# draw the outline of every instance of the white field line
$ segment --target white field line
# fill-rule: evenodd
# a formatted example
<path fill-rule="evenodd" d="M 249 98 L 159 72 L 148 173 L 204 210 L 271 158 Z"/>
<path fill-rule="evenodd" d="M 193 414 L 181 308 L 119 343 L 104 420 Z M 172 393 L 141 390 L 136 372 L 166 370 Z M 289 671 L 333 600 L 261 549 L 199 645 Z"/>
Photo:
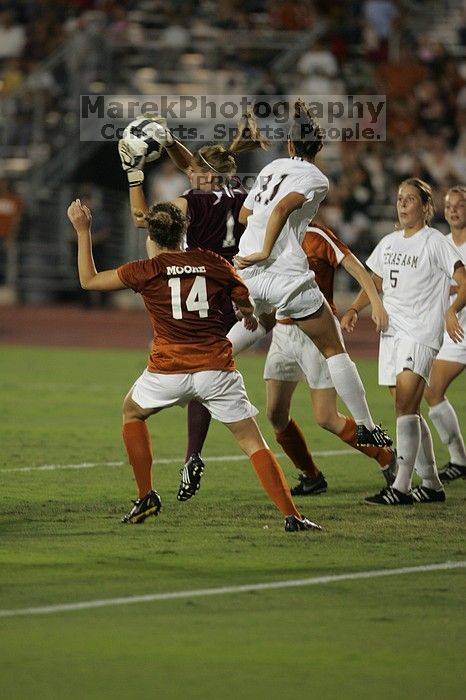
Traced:
<path fill-rule="evenodd" d="M 36 466 L 12 468 L 13 469 L 0 469 L 0 474 L 9 473 L 63 470 L 78 469 L 85 469 L 99 467 L 116 467 L 125 465 L 128 462 L 120 461 L 112 461 L 108 462 L 86 462 L 74 464 L 48 464 Z M 204 457 L 206 463 L 215 462 L 248 461 L 247 455 L 242 454 L 237 455 L 232 455 Z M 353 449 L 343 449 L 341 450 L 328 450 L 312 452 L 316 456 L 324 456 L 353 455 L 359 454 Z M 159 459 L 155 458 L 155 465 L 166 464 L 183 464 L 185 458 L 179 457 L 180 458 Z M 276 458 L 282 458 L 286 455 L 282 453 L 275 453 Z"/>
<path fill-rule="evenodd" d="M 301 579 L 279 581 L 201 589 L 160 593 L 86 601 L 37 607 L 10 609 L 0 609 L 0 618 L 49 614 L 144 603 L 217 595 L 236 594 L 255 591 L 273 590 L 302 587 L 346 581 L 377 578 L 391 576 L 466 568 L 466 561 L 457 561 L 400 568 L 357 572 Z"/>

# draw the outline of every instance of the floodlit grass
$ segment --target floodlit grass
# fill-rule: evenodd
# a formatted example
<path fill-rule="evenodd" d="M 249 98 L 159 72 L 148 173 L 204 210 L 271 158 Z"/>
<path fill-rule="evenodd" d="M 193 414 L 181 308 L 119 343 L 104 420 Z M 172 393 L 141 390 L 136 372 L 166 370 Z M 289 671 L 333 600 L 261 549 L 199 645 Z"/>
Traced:
<path fill-rule="evenodd" d="M 391 510 L 365 505 L 363 498 L 384 486 L 377 465 L 314 425 L 306 389 L 299 386 L 292 414 L 303 428 L 329 483 L 329 493 L 298 501 L 304 513 L 324 525 L 325 532 L 285 535 L 281 516 L 267 500 L 247 460 L 227 459 L 240 454 L 227 429 L 213 422 L 204 453 L 207 466 L 200 493 L 188 503 L 177 503 L 176 496 L 185 443 L 185 413 L 174 408 L 150 419 L 155 457 L 166 461 L 154 467 L 155 484 L 163 499 L 163 512 L 140 527 L 119 524 L 135 492 L 120 435 L 121 399 L 145 365 L 145 356 L 138 352 L 0 348 L 0 403 L 2 407 L 0 473 L 1 542 L 0 557 L 1 610 L 101 599 L 313 577 L 462 560 L 464 556 L 464 481 L 449 485 L 447 504 Z M 464 679 L 463 570 L 451 570 L 330 583 L 313 586 L 144 603 L 44 615 L 0 618 L 0 670 L 2 698 L 142 698 L 183 699 L 252 698 L 257 700 L 290 697 L 354 700 L 425 698 L 455 700 L 463 697 Z M 239 358 L 251 399 L 261 411 L 259 422 L 272 448 L 278 450 L 264 415 L 263 357 L 251 355 Z M 389 393 L 375 385 L 375 362 L 358 362 L 374 415 L 394 435 L 394 420 Z M 448 392 L 464 425 L 466 413 L 466 378 L 462 376 Z M 439 464 L 446 462 L 447 452 L 433 432 Z M 281 459 L 290 483 L 296 472 L 286 459 Z M 87 463 L 97 466 L 68 468 Z M 44 464 L 60 468 L 40 469 Z"/>

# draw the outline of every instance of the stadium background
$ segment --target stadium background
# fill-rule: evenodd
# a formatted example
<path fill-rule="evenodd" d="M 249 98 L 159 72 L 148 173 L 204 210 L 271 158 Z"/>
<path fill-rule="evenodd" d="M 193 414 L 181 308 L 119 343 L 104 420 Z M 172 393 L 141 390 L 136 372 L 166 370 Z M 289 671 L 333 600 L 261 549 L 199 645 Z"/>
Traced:
<path fill-rule="evenodd" d="M 266 94 L 270 95 L 387 94 L 387 139 L 385 143 L 353 142 L 327 144 L 318 162 L 331 179 L 331 190 L 320 214 L 363 261 L 380 236 L 393 229 L 395 185 L 404 177 L 418 175 L 433 184 L 439 214 L 433 224 L 445 229 L 441 214 L 443 193 L 450 185 L 466 182 L 466 11 L 464 1 L 358 0 L 329 4 L 318 0 L 164 2 L 140 0 L 119 3 L 108 0 L 22 0 L 0 2 L 0 212 L 0 302 L 32 306 L 65 304 L 89 308 L 109 304 L 134 304 L 133 295 L 110 297 L 80 293 L 77 281 L 74 243 L 66 217 L 66 204 L 76 196 L 92 198 L 98 265 L 111 266 L 143 254 L 142 236 L 136 234 L 129 219 L 126 182 L 118 161 L 116 143 L 79 142 L 79 94 Z M 148 198 L 169 198 L 184 190 L 187 182 L 162 160 L 147 169 Z M 262 166 L 257 157 L 243 157 L 238 168 L 243 172 L 255 172 Z M 344 275 L 338 282 L 339 291 L 347 291 L 350 283 Z M 19 212 L 14 223 L 5 212 Z M 279 143 L 272 156 L 285 146 Z"/>
<path fill-rule="evenodd" d="M 79 94 L 242 94 L 387 94 L 387 138 L 385 143 L 337 143 L 324 147 L 319 163 L 332 182 L 322 214 L 363 261 L 377 239 L 394 228 L 396 184 L 405 176 L 420 175 L 433 184 L 441 228 L 442 196 L 449 185 L 466 182 L 466 17 L 464 2 L 443 0 L 227 1 L 0 0 L 0 592 L 0 673 L 4 698 L 92 700 L 160 697 L 166 700 L 280 700 L 289 696 L 330 700 L 461 700 L 464 696 L 464 480 L 449 485 L 446 505 L 396 509 L 370 508 L 363 499 L 384 485 L 376 464 L 314 424 L 305 385 L 298 386 L 292 410 L 329 482 L 328 493 L 298 502 L 304 513 L 324 526 L 321 537 L 285 535 L 282 520 L 262 493 L 255 475 L 224 427 L 213 422 L 205 448 L 206 471 L 199 496 L 184 504 L 176 500 L 186 429 L 183 411 L 165 411 L 149 424 L 155 451 L 154 479 L 164 501 L 163 513 L 139 529 L 119 523 L 134 493 L 134 482 L 119 435 L 122 397 L 145 366 L 150 327 L 132 292 L 98 296 L 78 290 L 74 242 L 65 211 L 71 198 L 91 199 L 99 261 L 110 266 L 144 254 L 144 244 L 129 221 L 127 187 L 114 144 L 79 142 Z M 385 389 L 376 384 L 376 335 L 366 317 L 348 342 L 363 378 L 374 417 L 395 434 L 393 406 Z M 265 414 L 262 354 L 246 353 L 237 359 L 251 399 L 260 408 L 259 423 L 272 449 L 279 449 Z M 187 185 L 165 160 L 146 168 L 149 197 L 173 197 Z M 311 579 L 329 577 L 329 583 L 196 598 L 199 590 Z M 449 389 L 449 397 L 464 424 L 466 398 L 464 373 Z M 345 274 L 338 279 L 340 309 L 352 292 Z M 432 432 L 439 466 L 448 459 L 446 446 Z M 279 457 L 290 484 L 297 474 L 289 460 Z M 138 595 L 168 597 L 160 602 L 137 602 Z M 240 168 L 249 173 L 260 162 L 241 160 Z M 415 567 L 417 572 L 393 575 L 400 567 Z"/>

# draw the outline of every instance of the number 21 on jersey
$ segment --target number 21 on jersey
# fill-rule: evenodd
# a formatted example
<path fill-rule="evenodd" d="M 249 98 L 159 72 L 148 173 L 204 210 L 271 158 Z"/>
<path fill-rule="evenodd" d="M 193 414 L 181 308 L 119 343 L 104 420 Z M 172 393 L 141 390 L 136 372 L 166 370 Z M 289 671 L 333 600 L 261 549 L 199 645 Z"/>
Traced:
<path fill-rule="evenodd" d="M 185 301 L 186 310 L 192 312 L 198 312 L 200 318 L 207 318 L 209 308 L 207 295 L 206 280 L 204 276 L 196 275 Z M 179 320 L 183 318 L 183 313 L 181 291 L 181 280 L 178 276 L 168 279 L 168 284 L 171 290 L 172 318 Z"/>

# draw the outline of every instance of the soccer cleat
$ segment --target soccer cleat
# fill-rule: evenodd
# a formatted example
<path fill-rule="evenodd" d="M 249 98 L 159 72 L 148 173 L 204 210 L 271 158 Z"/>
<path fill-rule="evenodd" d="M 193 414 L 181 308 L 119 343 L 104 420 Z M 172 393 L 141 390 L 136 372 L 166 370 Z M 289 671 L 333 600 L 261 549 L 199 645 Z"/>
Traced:
<path fill-rule="evenodd" d="M 424 503 L 445 502 L 446 498 L 444 488 L 438 491 L 428 488 L 424 486 L 419 486 L 413 489 L 412 494 L 415 501 L 419 503 Z"/>
<path fill-rule="evenodd" d="M 285 518 L 285 528 L 284 528 L 286 532 L 294 532 L 308 530 L 322 530 L 322 527 L 303 516 L 300 519 L 296 516 L 292 515 Z"/>
<path fill-rule="evenodd" d="M 438 473 L 440 481 L 444 483 L 448 482 L 453 481 L 460 478 L 466 479 L 466 466 L 462 465 L 455 464 L 449 461 Z"/>
<path fill-rule="evenodd" d="M 376 425 L 372 431 L 368 430 L 363 424 L 357 425 L 356 440 L 356 444 L 361 447 L 373 446 L 378 447 L 390 447 L 393 442 L 388 434 L 380 425 Z"/>
<path fill-rule="evenodd" d="M 186 501 L 196 494 L 196 492 L 200 487 L 200 482 L 205 466 L 199 454 L 197 453 L 193 453 L 180 472 L 181 476 L 181 480 L 177 496 L 178 501 Z"/>
<path fill-rule="evenodd" d="M 291 495 L 296 496 L 303 496 L 316 495 L 327 491 L 328 484 L 323 474 L 320 472 L 316 477 L 310 477 L 304 474 L 300 474 L 298 478 L 299 480 L 299 484 L 290 490 Z"/>
<path fill-rule="evenodd" d="M 397 490 L 391 486 L 383 489 L 376 495 L 364 498 L 366 502 L 371 504 L 392 506 L 405 505 L 413 505 L 414 501 L 413 496 L 411 492 L 406 494 Z"/>
<path fill-rule="evenodd" d="M 156 491 L 152 490 L 144 497 L 133 501 L 133 508 L 122 519 L 122 523 L 141 524 L 148 517 L 152 515 L 157 516 L 162 507 L 161 499 Z"/>
<path fill-rule="evenodd" d="M 392 459 L 390 463 L 386 467 L 381 470 L 383 476 L 386 482 L 389 487 L 393 484 L 396 478 L 397 472 L 397 454 L 395 449 L 391 450 L 392 454 Z"/>

